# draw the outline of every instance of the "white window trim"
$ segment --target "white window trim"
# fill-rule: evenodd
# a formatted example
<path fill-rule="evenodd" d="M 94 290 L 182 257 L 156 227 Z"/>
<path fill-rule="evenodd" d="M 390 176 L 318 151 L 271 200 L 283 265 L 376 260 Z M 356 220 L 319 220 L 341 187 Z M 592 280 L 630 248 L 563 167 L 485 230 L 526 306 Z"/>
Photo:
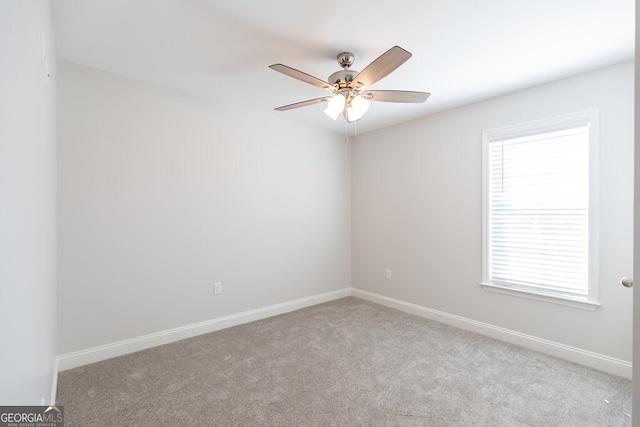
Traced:
<path fill-rule="evenodd" d="M 482 226 L 483 230 L 482 243 L 482 280 L 480 284 L 484 290 L 519 297 L 590 310 L 596 310 L 600 305 L 598 297 L 599 267 L 599 238 L 598 234 L 599 214 L 599 140 L 598 108 L 586 110 L 499 128 L 491 129 L 483 131 L 482 162 Z M 489 279 L 489 260 L 488 253 L 489 249 L 488 204 L 489 185 L 488 178 L 488 148 L 491 141 L 503 139 L 520 137 L 565 129 L 582 125 L 589 123 L 589 252 L 588 295 L 587 299 L 532 290 L 523 290 L 493 283 Z"/>

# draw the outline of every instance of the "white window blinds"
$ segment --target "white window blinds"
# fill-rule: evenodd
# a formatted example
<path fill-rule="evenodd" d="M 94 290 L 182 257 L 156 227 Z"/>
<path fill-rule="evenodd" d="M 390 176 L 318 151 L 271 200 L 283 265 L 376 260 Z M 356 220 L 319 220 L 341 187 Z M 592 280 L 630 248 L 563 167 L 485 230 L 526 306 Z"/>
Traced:
<path fill-rule="evenodd" d="M 535 132 L 523 132 L 485 137 L 485 206 L 485 282 L 514 289 L 586 301 L 589 297 L 589 204 L 590 200 L 589 161 L 589 120 L 577 124 Z"/>

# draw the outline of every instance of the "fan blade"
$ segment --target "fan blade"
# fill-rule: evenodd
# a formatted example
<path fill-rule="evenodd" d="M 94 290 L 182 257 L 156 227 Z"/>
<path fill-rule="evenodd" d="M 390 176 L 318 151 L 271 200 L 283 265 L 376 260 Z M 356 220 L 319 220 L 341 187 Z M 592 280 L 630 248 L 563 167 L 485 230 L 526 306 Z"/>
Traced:
<path fill-rule="evenodd" d="M 394 46 L 371 63 L 356 76 L 353 80 L 353 87 L 356 88 L 368 87 L 391 73 L 410 58 L 412 54 L 398 46 Z"/>
<path fill-rule="evenodd" d="M 328 96 L 324 97 L 312 99 L 304 101 L 275 108 L 275 110 L 280 111 L 285 111 L 306 106 L 328 101 L 332 97 Z"/>
<path fill-rule="evenodd" d="M 282 64 L 274 64 L 269 66 L 269 68 L 304 82 L 323 89 L 335 92 L 334 86 L 322 80 L 310 75 L 295 69 Z"/>
<path fill-rule="evenodd" d="M 386 90 L 374 90 L 370 91 L 363 92 L 363 97 L 372 101 L 407 103 L 423 103 L 429 98 L 430 94 L 426 92 L 410 91 Z"/>

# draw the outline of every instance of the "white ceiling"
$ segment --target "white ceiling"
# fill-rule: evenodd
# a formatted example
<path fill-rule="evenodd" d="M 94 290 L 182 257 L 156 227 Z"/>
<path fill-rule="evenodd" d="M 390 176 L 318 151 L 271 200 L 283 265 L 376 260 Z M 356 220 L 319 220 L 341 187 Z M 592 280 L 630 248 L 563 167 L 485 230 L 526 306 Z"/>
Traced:
<path fill-rule="evenodd" d="M 461 105 L 634 58 L 634 0 L 398 0 L 392 1 L 332 0 L 313 1 L 291 0 L 53 0 L 57 54 L 59 58 L 126 76 L 228 102 L 276 116 L 343 133 L 346 127 L 342 116 L 335 123 L 323 113 L 323 103 L 281 113 L 273 111 L 275 107 L 325 95 L 322 90 L 268 69 L 269 64 L 282 63 L 324 80 L 340 68 L 335 60 L 336 53 L 347 50 L 357 55 L 352 69 L 360 70 L 392 46 L 399 45 L 414 54 L 410 60 L 370 88 L 425 91 L 433 93 L 425 104 L 374 103 L 356 128 L 359 134 Z"/>

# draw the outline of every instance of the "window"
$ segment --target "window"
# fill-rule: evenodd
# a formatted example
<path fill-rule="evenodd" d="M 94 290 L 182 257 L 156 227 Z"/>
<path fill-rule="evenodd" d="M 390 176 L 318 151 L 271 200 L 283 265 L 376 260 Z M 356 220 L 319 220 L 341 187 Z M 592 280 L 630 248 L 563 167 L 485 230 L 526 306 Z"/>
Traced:
<path fill-rule="evenodd" d="M 595 309 L 597 305 L 596 268 L 597 208 L 597 110 L 582 112 L 483 132 L 483 242 L 483 287 L 489 290 Z"/>

